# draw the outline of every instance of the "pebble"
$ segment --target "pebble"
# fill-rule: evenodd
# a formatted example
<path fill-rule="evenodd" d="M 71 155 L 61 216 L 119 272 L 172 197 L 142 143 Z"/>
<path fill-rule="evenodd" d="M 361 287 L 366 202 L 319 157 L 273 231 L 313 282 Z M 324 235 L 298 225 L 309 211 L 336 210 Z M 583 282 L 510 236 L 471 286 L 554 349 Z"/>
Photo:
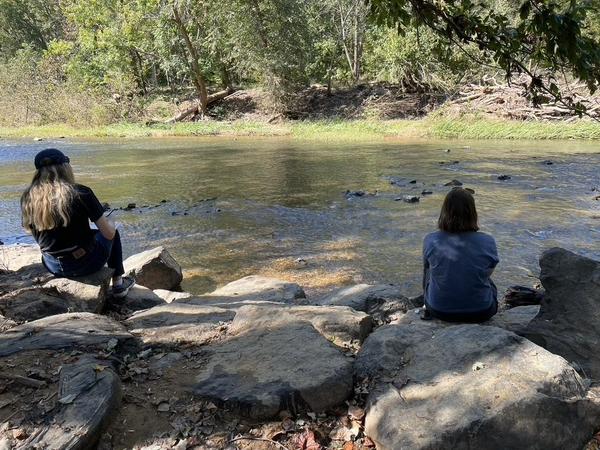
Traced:
<path fill-rule="evenodd" d="M 461 181 L 454 179 L 453 180 L 445 184 L 444 186 L 461 186 L 464 184 Z"/>
<path fill-rule="evenodd" d="M 39 137 L 35 137 L 33 140 L 37 142 L 43 141 L 43 139 Z"/>
<path fill-rule="evenodd" d="M 497 179 L 502 181 L 509 180 L 512 178 L 510 175 L 506 175 L 502 174 L 504 175 L 499 175 L 497 178 Z"/>
<path fill-rule="evenodd" d="M 403 201 L 407 203 L 416 203 L 420 201 L 420 197 L 416 196 L 404 195 L 406 196 L 396 198 L 395 201 Z"/>
<path fill-rule="evenodd" d="M 433 194 L 433 192 L 428 190 L 423 190 L 421 193 L 421 195 L 426 196 L 424 195 L 429 195 Z"/>

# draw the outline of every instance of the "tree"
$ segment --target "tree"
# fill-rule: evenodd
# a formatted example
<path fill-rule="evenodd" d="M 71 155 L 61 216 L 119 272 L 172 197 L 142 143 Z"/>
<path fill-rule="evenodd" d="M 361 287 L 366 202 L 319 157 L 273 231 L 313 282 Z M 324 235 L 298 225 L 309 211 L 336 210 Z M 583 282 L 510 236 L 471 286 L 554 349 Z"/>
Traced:
<path fill-rule="evenodd" d="M 0 56 L 11 57 L 21 48 L 28 45 L 35 50 L 46 50 L 50 41 L 61 38 L 65 33 L 65 19 L 60 8 L 59 0 L 0 0 Z"/>
<path fill-rule="evenodd" d="M 505 73 L 508 80 L 516 73 L 526 73 L 531 79 L 527 89 L 534 103 L 541 103 L 553 99 L 581 115 L 586 113 L 586 106 L 561 93 L 556 82 L 556 75 L 568 70 L 577 78 L 587 83 L 590 92 L 595 92 L 600 82 L 600 45 L 596 36 L 584 32 L 587 15 L 591 9 L 592 2 L 572 0 L 560 3 L 548 0 L 520 0 L 519 17 L 515 25 L 508 15 L 490 8 L 489 2 L 476 2 L 472 0 L 372 0 L 371 12 L 378 23 L 396 27 L 401 33 L 411 27 L 424 25 L 466 52 L 465 45 L 476 45 L 485 57 L 494 61 Z"/>

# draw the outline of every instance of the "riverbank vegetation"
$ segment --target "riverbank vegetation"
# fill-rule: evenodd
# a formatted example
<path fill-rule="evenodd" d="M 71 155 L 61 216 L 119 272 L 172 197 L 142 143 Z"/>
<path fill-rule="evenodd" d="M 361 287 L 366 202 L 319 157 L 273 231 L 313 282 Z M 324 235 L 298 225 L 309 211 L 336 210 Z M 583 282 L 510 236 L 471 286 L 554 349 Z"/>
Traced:
<path fill-rule="evenodd" d="M 592 121 L 578 121 L 573 123 L 555 122 L 512 121 L 471 118 L 454 119 L 441 116 L 418 120 L 399 120 L 377 121 L 359 120 L 349 121 L 345 120 L 327 121 L 288 121 L 277 124 L 271 124 L 263 122 L 237 121 L 230 122 L 216 121 L 204 121 L 149 125 L 137 123 L 125 123 L 83 127 L 70 125 L 47 125 L 16 127 L 0 127 L 0 138 L 24 138 L 49 139 L 72 138 L 123 138 L 201 136 L 246 137 L 275 137 L 307 140 L 330 141 L 367 141 L 389 139 L 460 139 L 533 140 L 600 140 L 600 124 Z"/>
<path fill-rule="evenodd" d="M 222 2 L 189 0 L 137 0 L 124 3 L 117 0 L 0 0 L 0 124 L 2 136 L 117 135 L 176 135 L 180 134 L 287 135 L 309 137 L 314 133 L 379 136 L 409 135 L 442 137 L 489 138 L 597 138 L 598 132 L 588 116 L 598 116 L 600 101 L 594 93 L 600 77 L 600 12 L 593 2 L 529 0 L 494 0 L 447 2 L 392 0 L 328 0 L 322 1 L 262 0 Z M 426 117 L 425 121 L 403 122 Z"/>

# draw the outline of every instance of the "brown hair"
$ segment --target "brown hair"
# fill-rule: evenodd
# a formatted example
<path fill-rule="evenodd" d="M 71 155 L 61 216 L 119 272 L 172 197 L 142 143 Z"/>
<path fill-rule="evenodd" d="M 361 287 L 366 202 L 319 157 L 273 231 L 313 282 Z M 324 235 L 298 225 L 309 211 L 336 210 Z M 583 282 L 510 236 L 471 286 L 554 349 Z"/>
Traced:
<path fill-rule="evenodd" d="M 438 222 L 438 226 L 440 230 L 452 233 L 479 231 L 478 222 L 478 218 L 473 195 L 465 189 L 461 188 L 454 188 L 447 194 L 443 203 Z"/>

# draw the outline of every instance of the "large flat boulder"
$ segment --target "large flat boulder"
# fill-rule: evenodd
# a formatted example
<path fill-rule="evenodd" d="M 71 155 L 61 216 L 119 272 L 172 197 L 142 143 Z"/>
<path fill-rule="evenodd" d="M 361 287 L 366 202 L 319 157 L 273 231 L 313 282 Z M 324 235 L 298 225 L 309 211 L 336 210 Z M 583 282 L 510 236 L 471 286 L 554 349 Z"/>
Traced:
<path fill-rule="evenodd" d="M 239 414 L 257 419 L 276 417 L 283 409 L 293 413 L 309 410 L 320 412 L 343 403 L 353 392 L 352 360 L 343 354 L 308 323 L 295 323 L 266 330 L 258 327 L 220 343 L 212 344 L 207 348 L 207 361 L 197 374 L 194 392 L 198 395 L 223 405 Z"/>
<path fill-rule="evenodd" d="M 418 298 L 414 299 L 408 298 L 401 293 L 398 286 L 387 284 L 376 285 L 362 284 L 340 288 L 317 302 L 321 305 L 340 306 L 350 307 L 358 311 L 365 312 L 373 317 L 378 324 L 387 323 L 399 315 L 406 313 L 410 309 L 422 306 L 422 302 Z"/>
<path fill-rule="evenodd" d="M 120 404 L 121 396 L 120 380 L 110 365 L 105 362 L 85 355 L 79 362 L 61 367 L 60 378 L 57 399 L 57 405 L 51 415 L 31 432 L 26 439 L 18 443 L 12 448 L 21 449 L 72 450 L 82 450 L 94 447 L 111 418 L 115 415 Z"/>
<path fill-rule="evenodd" d="M 279 328 L 298 323 L 310 323 L 326 338 L 337 345 L 349 346 L 355 343 L 361 343 L 371 331 L 373 323 L 369 315 L 359 312 L 347 307 L 331 306 L 292 306 L 275 303 L 264 303 L 260 304 L 243 306 L 236 311 L 235 317 L 228 331 L 231 335 L 241 335 L 257 328 L 265 330 Z"/>
<path fill-rule="evenodd" d="M 69 312 L 89 312 L 98 313 L 102 311 L 105 305 L 110 279 L 112 275 L 112 269 L 104 268 L 89 276 L 73 278 L 56 278 L 52 277 L 46 282 L 41 285 L 37 284 L 16 290 L 0 297 L 0 312 L 7 317 L 20 322 L 36 320 L 48 316 Z"/>
<path fill-rule="evenodd" d="M 580 449 L 589 439 L 600 422 L 600 400 L 588 391 L 584 382 L 566 360 L 513 333 L 493 326 L 467 325 L 441 326 L 423 321 L 409 324 L 395 324 L 381 327 L 367 338 L 357 358 L 355 367 L 357 379 L 371 380 L 371 390 L 368 398 L 365 432 L 377 445 L 378 450 L 415 449 L 524 449 Z"/>
<path fill-rule="evenodd" d="M 600 379 L 600 307 L 600 262 L 576 254 L 560 248 L 553 248 L 543 253 L 540 259 L 541 274 L 540 279 L 546 292 L 541 304 L 540 312 L 522 334 L 529 339 L 552 352 L 562 356 L 570 362 L 575 362 L 591 378 Z"/>
<path fill-rule="evenodd" d="M 297 284 L 266 277 L 253 275 L 232 282 L 205 296 L 225 298 L 231 298 L 236 301 L 251 300 L 255 300 L 275 302 L 290 304 L 306 304 L 306 296 L 302 288 Z"/>
<path fill-rule="evenodd" d="M 124 261 L 124 266 L 126 274 L 133 276 L 138 284 L 151 289 L 161 289 L 172 290 L 178 288 L 183 278 L 181 267 L 165 248 L 161 246 L 138 254 L 133 255 Z"/>
<path fill-rule="evenodd" d="M 140 337 L 145 344 L 187 344 L 202 345 L 219 336 L 221 325 L 232 320 L 236 313 L 232 311 L 212 306 L 204 306 L 173 303 L 155 307 L 135 313 L 125 321 L 127 328 L 135 335 Z"/>
<path fill-rule="evenodd" d="M 0 357 L 9 355 L 23 351 L 47 349 L 54 350 L 67 348 L 80 349 L 92 348 L 96 350 L 112 349 L 134 344 L 134 338 L 121 324 L 105 316 L 89 313 L 67 313 L 52 316 L 23 324 L 10 329 L 0 335 Z"/>

